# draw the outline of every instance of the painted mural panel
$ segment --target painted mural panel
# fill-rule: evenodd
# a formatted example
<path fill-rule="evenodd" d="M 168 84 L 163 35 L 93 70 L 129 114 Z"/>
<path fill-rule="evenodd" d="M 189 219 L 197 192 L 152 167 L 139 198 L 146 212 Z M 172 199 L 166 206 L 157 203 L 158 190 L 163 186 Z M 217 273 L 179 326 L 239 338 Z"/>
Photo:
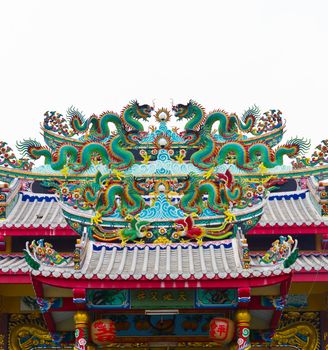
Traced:
<path fill-rule="evenodd" d="M 113 289 L 109 290 L 90 290 L 87 295 L 88 305 L 89 309 L 170 309 L 175 308 L 179 309 L 196 308 L 211 308 L 215 307 L 227 308 L 236 307 L 238 302 L 237 291 L 233 289 L 221 290 L 223 289 L 201 289 L 197 290 L 187 289 L 167 289 L 159 290 L 151 289 L 147 290 L 143 289 L 135 290 L 124 290 Z"/>
<path fill-rule="evenodd" d="M 196 291 L 196 306 L 199 307 L 237 307 L 238 302 L 238 298 L 237 291 L 233 289 L 228 289 L 224 290 L 218 289 L 200 289 Z"/>
<path fill-rule="evenodd" d="M 109 290 L 90 290 L 87 295 L 88 307 L 93 309 L 100 308 L 109 308 L 113 309 L 118 308 L 123 309 L 130 308 L 130 294 L 129 290 L 107 289 Z"/>

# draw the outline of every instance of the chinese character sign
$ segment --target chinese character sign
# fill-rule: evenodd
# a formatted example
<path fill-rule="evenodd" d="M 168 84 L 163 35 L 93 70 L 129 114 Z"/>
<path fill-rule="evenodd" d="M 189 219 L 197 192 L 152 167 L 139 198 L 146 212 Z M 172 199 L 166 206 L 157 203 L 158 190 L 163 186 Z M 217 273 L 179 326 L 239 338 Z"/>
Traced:
<path fill-rule="evenodd" d="M 112 320 L 108 319 L 104 319 L 102 320 L 98 320 L 94 322 L 93 323 L 91 329 L 91 334 L 92 340 L 95 344 L 100 345 L 111 343 L 115 338 L 116 333 L 115 324 Z"/>
<path fill-rule="evenodd" d="M 234 333 L 234 323 L 230 319 L 224 318 L 220 318 L 216 317 L 211 320 L 209 334 L 211 339 L 221 344 L 228 344 L 232 340 Z"/>
<path fill-rule="evenodd" d="M 145 308 L 150 309 L 159 308 L 194 308 L 194 299 L 195 299 L 193 290 L 183 290 L 175 289 L 177 290 L 170 289 L 156 290 L 151 289 L 147 290 L 131 290 L 131 309 L 141 309 Z"/>

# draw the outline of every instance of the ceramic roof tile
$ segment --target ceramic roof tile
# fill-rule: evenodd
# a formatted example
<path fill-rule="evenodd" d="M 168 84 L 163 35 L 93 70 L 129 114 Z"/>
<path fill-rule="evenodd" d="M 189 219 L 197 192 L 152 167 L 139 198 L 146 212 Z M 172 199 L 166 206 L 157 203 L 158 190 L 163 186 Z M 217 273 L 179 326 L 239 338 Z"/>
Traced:
<path fill-rule="evenodd" d="M 328 224 L 328 220 L 323 219 L 316 210 L 311 202 L 309 191 L 297 191 L 295 192 L 273 193 L 269 198 L 267 202 L 264 206 L 264 211 L 261 219 L 259 223 L 260 226 L 270 225 L 271 226 L 277 225 L 281 226 L 286 225 L 311 225 Z M 36 228 L 41 227 L 47 228 L 66 227 L 67 224 L 64 218 L 60 207 L 58 204 L 54 195 L 50 195 L 27 193 L 19 193 L 17 202 L 9 214 L 6 220 L 0 221 L 0 227 L 14 227 L 18 228 L 23 227 L 27 228 L 30 227 Z"/>
<path fill-rule="evenodd" d="M 48 227 L 52 228 L 61 227 L 66 227 L 67 225 L 66 221 L 63 215 L 54 195 L 47 195 L 28 193 L 21 192 L 18 196 L 17 202 L 6 219 L 0 222 L 0 227 L 12 228 L 10 227 L 19 228 L 23 227 L 26 228 L 32 227 L 33 228 L 43 227 L 44 228 Z"/>
<path fill-rule="evenodd" d="M 277 225 L 281 226 L 286 225 L 290 226 L 295 225 L 299 226 L 304 224 L 309 226 L 313 224 L 317 225 L 322 224 L 328 225 L 328 220 L 323 218 L 314 207 L 311 201 L 309 191 L 296 191 L 294 192 L 274 193 L 270 195 L 264 206 L 264 211 L 259 223 L 260 226 L 264 226 L 268 225 L 272 226 Z"/>
<path fill-rule="evenodd" d="M 136 280 L 143 278 L 151 280 L 155 278 L 174 280 L 180 277 L 184 279 L 193 278 L 197 280 L 201 279 L 251 277 L 267 276 L 290 272 L 284 269 L 282 264 L 270 266 L 259 264 L 259 255 L 253 258 L 253 265 L 247 270 L 243 269 L 238 253 L 239 249 L 237 238 L 220 241 L 205 242 L 200 246 L 196 243 L 187 242 L 182 244 L 160 245 L 149 244 L 143 245 L 127 245 L 123 247 L 121 245 L 89 241 L 84 248 L 85 255 L 79 271 L 74 270 L 72 261 L 65 266 L 58 267 L 41 265 L 40 271 L 32 271 L 33 274 L 41 274 L 47 276 L 51 273 L 53 276 L 66 278 L 73 277 L 78 279 L 84 277 L 88 279 L 94 278 L 124 279 Z M 305 256 L 301 258 L 302 269 L 308 270 L 326 268 L 323 262 L 319 263 Z"/>
<path fill-rule="evenodd" d="M 166 278 L 175 279 L 181 276 L 185 278 L 193 277 L 197 279 L 218 277 L 223 279 L 227 276 L 234 277 L 241 275 L 245 277 L 257 277 L 282 273 L 281 269 L 272 270 L 258 265 L 261 255 L 251 256 L 253 266 L 249 270 L 244 270 L 238 267 L 239 262 L 235 261 L 233 254 L 228 254 L 232 248 L 226 241 L 224 250 L 227 257 L 228 271 L 222 262 L 221 244 L 217 242 L 210 242 L 202 246 L 190 245 L 181 246 L 181 267 L 179 271 L 178 252 L 177 247 L 164 246 L 153 249 L 153 247 L 147 249 L 136 246 L 132 248 L 127 247 L 121 248 L 115 245 L 108 249 L 104 244 L 99 250 L 89 249 L 93 251 L 85 261 L 80 271 L 75 271 L 71 259 L 66 267 L 47 266 L 43 265 L 39 271 L 33 271 L 32 273 L 47 276 L 70 278 L 68 277 L 80 278 L 85 277 L 90 278 L 94 277 L 116 279 L 139 279 L 144 276 L 149 279 L 157 278 L 162 279 Z M 297 272 L 328 272 L 328 253 L 302 253 L 291 269 Z M 31 270 L 22 255 L 0 255 L 0 273 L 27 273 Z M 204 260 L 201 264 L 201 254 L 203 254 Z M 158 256 L 158 264 L 153 263 Z M 170 265 L 166 264 L 169 256 Z"/>

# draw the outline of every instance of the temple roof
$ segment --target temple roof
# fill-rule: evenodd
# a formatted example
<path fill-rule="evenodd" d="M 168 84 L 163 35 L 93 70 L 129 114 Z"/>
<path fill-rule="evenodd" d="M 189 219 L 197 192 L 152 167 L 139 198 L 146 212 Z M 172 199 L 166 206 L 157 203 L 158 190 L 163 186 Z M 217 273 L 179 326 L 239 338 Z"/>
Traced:
<path fill-rule="evenodd" d="M 328 219 L 321 216 L 317 211 L 311 200 L 309 191 L 304 190 L 300 191 L 273 193 L 269 197 L 264 207 L 264 212 L 259 222 L 259 226 L 289 225 L 319 225 L 321 224 L 328 225 Z M 46 194 L 36 194 L 29 192 L 20 192 L 16 203 L 5 220 L 0 221 L 0 228 L 36 228 L 40 227 L 59 228 L 64 228 L 68 226 L 61 209 L 54 195 Z"/>
<path fill-rule="evenodd" d="M 228 241 L 222 243 L 212 242 L 201 247 L 189 244 L 179 249 L 169 246 L 143 249 L 138 246 L 132 248 L 115 246 L 109 250 L 103 245 L 98 245 L 99 250 L 93 250 L 83 265 L 80 272 L 74 271 L 71 261 L 66 268 L 52 267 L 42 267 L 39 272 L 35 270 L 33 274 L 38 275 L 68 278 L 72 277 L 78 279 L 84 277 L 88 279 L 94 277 L 101 278 L 119 279 L 142 278 L 153 279 L 154 277 L 176 279 L 180 276 L 184 278 L 192 276 L 196 279 L 210 278 L 217 278 L 260 277 L 288 273 L 291 269 L 296 272 L 328 272 L 328 253 L 302 253 L 290 269 L 266 269 L 258 266 L 261 255 L 251 255 L 251 264 L 257 266 L 242 270 L 239 258 L 234 255 Z M 0 273 L 25 273 L 32 271 L 22 255 L 0 255 Z"/>
<path fill-rule="evenodd" d="M 185 279 L 192 277 L 196 279 L 208 278 L 210 279 L 215 277 L 224 278 L 228 276 L 235 277 L 244 270 L 238 252 L 237 239 L 231 239 L 218 242 L 207 242 L 200 246 L 196 243 L 192 243 L 165 245 L 140 245 L 126 246 L 123 248 L 119 245 L 111 245 L 100 243 L 89 242 L 86 255 L 80 273 L 74 274 L 74 278 L 80 278 L 83 274 L 88 278 L 95 276 L 102 278 L 108 277 L 111 279 L 123 278 L 121 279 L 139 279 L 144 276 L 148 279 L 152 279 L 156 277 L 160 279 L 176 279 L 180 276 Z"/>

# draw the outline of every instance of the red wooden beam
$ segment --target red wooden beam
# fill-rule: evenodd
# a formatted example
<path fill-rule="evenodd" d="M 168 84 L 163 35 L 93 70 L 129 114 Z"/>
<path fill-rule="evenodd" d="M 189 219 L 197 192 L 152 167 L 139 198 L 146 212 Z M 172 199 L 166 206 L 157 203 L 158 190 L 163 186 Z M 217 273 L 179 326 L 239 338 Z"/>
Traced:
<path fill-rule="evenodd" d="M 0 272 L 0 284 L 31 284 L 31 282 L 29 274 L 27 273 L 19 272 L 21 273 L 15 273 L 11 271 L 9 272 Z"/>
<path fill-rule="evenodd" d="M 328 282 L 328 271 L 306 272 L 302 271 L 304 272 L 294 272 L 292 279 L 292 281 L 293 283 L 298 282 Z"/>
<path fill-rule="evenodd" d="M 288 235 L 303 234 L 327 234 L 328 230 L 328 226 L 324 224 L 321 224 L 317 226 L 313 225 L 307 226 L 306 224 L 298 225 L 294 224 L 290 226 L 288 225 L 276 225 L 272 226 L 268 224 L 269 225 L 262 226 L 258 225 L 247 233 L 247 235 L 258 235 L 277 234 L 281 235 L 282 234 Z"/>
<path fill-rule="evenodd" d="M 46 228 L 40 227 L 36 228 L 32 227 L 25 228 L 25 227 L 20 228 L 10 227 L 11 228 L 2 227 L 0 230 L 0 237 L 3 236 L 58 236 L 74 236 L 79 237 L 79 235 L 69 227 L 64 227 L 66 228 L 59 227 L 55 228 L 47 227 Z"/>
<path fill-rule="evenodd" d="M 181 279 L 175 280 L 162 280 L 156 279 L 148 280 L 145 278 L 138 280 L 125 280 L 119 279 L 113 280 L 106 278 L 101 280 L 96 277 L 89 279 L 84 278 L 76 279 L 73 277 L 67 279 L 63 278 L 47 277 L 41 276 L 43 275 L 34 276 L 37 280 L 45 284 L 65 288 L 115 289 L 137 289 L 142 288 L 146 289 L 175 288 L 245 288 L 269 286 L 281 283 L 290 277 L 288 275 L 285 274 L 277 276 L 260 277 L 252 278 L 237 278 L 215 279 L 191 280 L 193 279 L 185 280 Z"/>
<path fill-rule="evenodd" d="M 43 286 L 42 283 L 33 276 L 31 274 L 31 282 L 33 286 L 34 291 L 37 298 L 43 298 L 44 296 Z M 47 328 L 51 334 L 56 332 L 56 326 L 50 311 L 47 312 L 43 313 L 42 314 L 42 315 L 46 324 Z"/>

